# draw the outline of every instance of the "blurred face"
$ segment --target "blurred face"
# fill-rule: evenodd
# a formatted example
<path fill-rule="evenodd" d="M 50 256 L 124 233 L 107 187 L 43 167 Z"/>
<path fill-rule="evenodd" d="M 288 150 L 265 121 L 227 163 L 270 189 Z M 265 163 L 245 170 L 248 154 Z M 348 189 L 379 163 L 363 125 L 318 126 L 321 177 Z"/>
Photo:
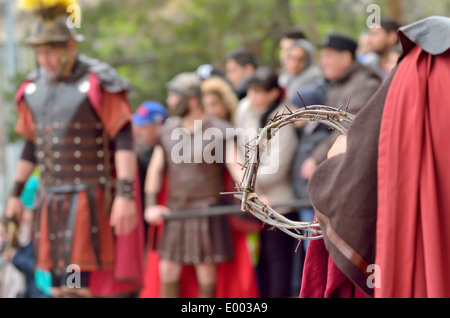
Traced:
<path fill-rule="evenodd" d="M 392 47 L 396 44 L 397 40 L 397 36 L 396 32 L 386 32 L 386 29 L 374 27 L 369 29 L 369 40 L 370 46 L 377 54 L 382 54 L 388 51 Z"/>
<path fill-rule="evenodd" d="M 161 125 L 148 124 L 147 125 L 139 126 L 133 126 L 133 131 L 134 141 L 138 147 L 153 146 L 155 144 L 158 132 L 158 127 Z"/>
<path fill-rule="evenodd" d="M 251 107 L 257 109 L 262 109 L 266 108 L 272 103 L 279 97 L 280 92 L 278 89 L 274 88 L 268 91 L 265 90 L 259 87 L 254 86 L 250 86 L 248 90 L 247 94 L 250 100 Z"/>
<path fill-rule="evenodd" d="M 226 61 L 225 66 L 226 77 L 230 83 L 234 88 L 238 88 L 242 81 L 246 79 L 246 78 L 250 76 L 253 70 L 253 67 L 249 65 L 245 66 L 242 66 L 237 63 L 234 60 L 230 59 Z"/>
<path fill-rule="evenodd" d="M 204 109 L 207 114 L 226 120 L 228 116 L 228 111 L 225 105 L 221 100 L 217 94 L 211 93 L 206 93 L 205 95 L 204 93 L 202 100 Z"/>
<path fill-rule="evenodd" d="M 35 53 L 38 64 L 43 68 L 44 68 L 50 79 L 57 80 L 65 77 L 70 74 L 75 58 L 75 42 L 70 41 L 69 43 L 60 45 L 52 45 L 38 46 L 34 48 Z"/>
<path fill-rule="evenodd" d="M 289 38 L 282 38 L 279 45 L 280 49 L 279 53 L 279 57 L 280 65 L 285 68 L 288 53 L 290 46 L 293 44 L 294 40 Z"/>
<path fill-rule="evenodd" d="M 362 34 L 359 39 L 358 48 L 359 46 L 359 53 L 362 54 L 366 54 L 372 51 L 372 49 L 370 41 L 370 35 L 368 34 Z"/>
<path fill-rule="evenodd" d="M 339 51 L 334 49 L 328 48 L 323 48 L 320 53 L 319 64 L 326 79 L 331 80 L 336 80 L 343 76 L 348 67 L 350 66 L 353 61 L 351 53 L 347 51 Z"/>
<path fill-rule="evenodd" d="M 182 117 L 189 113 L 188 100 L 186 97 L 178 93 L 172 91 L 168 91 L 168 96 L 166 100 L 166 103 L 168 107 L 169 116 L 180 116 Z"/>
<path fill-rule="evenodd" d="M 167 107 L 168 105 L 169 110 L 173 109 L 178 105 L 182 98 L 182 95 L 172 91 L 169 91 L 168 94 L 166 101 Z"/>
<path fill-rule="evenodd" d="M 295 76 L 301 73 L 305 67 L 307 62 L 307 54 L 305 50 L 299 47 L 293 47 L 288 51 L 286 63 L 286 69 L 290 74 Z"/>

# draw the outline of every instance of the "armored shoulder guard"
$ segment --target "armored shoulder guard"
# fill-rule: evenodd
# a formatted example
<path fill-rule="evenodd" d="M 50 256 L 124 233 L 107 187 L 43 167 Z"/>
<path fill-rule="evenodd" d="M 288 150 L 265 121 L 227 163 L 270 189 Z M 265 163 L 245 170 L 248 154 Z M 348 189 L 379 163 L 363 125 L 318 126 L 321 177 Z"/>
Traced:
<path fill-rule="evenodd" d="M 108 64 L 99 60 L 88 57 L 84 55 L 80 54 L 78 57 L 79 61 L 85 64 L 89 67 L 89 71 L 97 76 L 99 82 L 102 88 L 106 91 L 112 93 L 117 93 L 125 91 L 130 91 L 131 87 L 130 83 L 123 77 L 119 75 L 115 69 Z"/>

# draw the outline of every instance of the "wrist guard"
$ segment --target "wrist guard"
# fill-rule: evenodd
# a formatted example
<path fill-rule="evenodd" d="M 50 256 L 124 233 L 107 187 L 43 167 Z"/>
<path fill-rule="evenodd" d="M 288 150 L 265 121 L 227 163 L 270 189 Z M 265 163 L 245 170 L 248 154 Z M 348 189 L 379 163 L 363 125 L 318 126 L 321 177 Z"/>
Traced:
<path fill-rule="evenodd" d="M 20 197 L 25 185 L 25 183 L 24 182 L 16 181 L 15 182 L 12 189 L 10 196 L 13 197 Z"/>
<path fill-rule="evenodd" d="M 145 193 L 145 207 L 156 205 L 157 205 L 157 197 L 156 193 Z"/>
<path fill-rule="evenodd" d="M 133 187 L 133 180 L 131 179 L 118 179 L 117 182 L 116 192 L 116 196 L 121 196 L 130 199 L 134 198 L 135 194 Z"/>

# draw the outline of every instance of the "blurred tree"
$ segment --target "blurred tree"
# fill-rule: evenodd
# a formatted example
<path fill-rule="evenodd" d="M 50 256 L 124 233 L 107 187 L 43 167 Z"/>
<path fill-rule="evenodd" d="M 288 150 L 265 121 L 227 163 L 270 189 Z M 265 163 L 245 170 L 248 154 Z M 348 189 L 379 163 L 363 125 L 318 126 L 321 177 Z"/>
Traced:
<path fill-rule="evenodd" d="M 153 99 L 164 103 L 166 96 L 165 84 L 176 74 L 183 71 L 194 71 L 201 64 L 210 63 L 222 68 L 224 55 L 229 51 L 239 46 L 246 46 L 256 54 L 261 64 L 278 67 L 278 46 L 280 37 L 289 26 L 296 25 L 303 27 L 309 39 L 317 46 L 327 32 L 343 32 L 357 38 L 362 30 L 366 28 L 366 20 L 370 13 L 366 11 L 368 4 L 376 4 L 380 6 L 382 15 L 401 14 L 407 23 L 430 14 L 448 15 L 450 8 L 450 2 L 438 0 L 408 0 L 408 6 L 400 0 L 253 0 L 240 1 L 218 0 L 98 0 L 96 5 L 91 3 L 83 9 L 82 29 L 78 31 L 86 36 L 86 41 L 80 44 L 80 51 L 90 56 L 109 62 L 124 76 L 130 80 L 134 88 L 129 97 L 134 109 L 145 99 Z"/>
<path fill-rule="evenodd" d="M 246 46 L 256 54 L 261 64 L 277 67 L 279 39 L 289 26 L 298 25 L 304 29 L 308 37 L 314 44 L 319 45 L 324 36 L 329 32 L 343 32 L 357 38 L 366 25 L 366 21 L 370 13 L 366 11 L 369 4 L 376 4 L 380 6 L 381 14 L 398 17 L 405 24 L 433 15 L 450 16 L 450 1 L 434 0 L 279 0 L 253 0 L 239 1 L 217 0 L 80 0 L 83 6 L 83 20 L 79 32 L 86 36 L 86 41 L 80 44 L 80 51 L 90 56 L 109 62 L 124 76 L 130 80 L 134 89 L 129 96 L 134 110 L 143 100 L 152 99 L 165 103 L 167 81 L 181 71 L 194 71 L 201 64 L 210 63 L 222 68 L 224 55 L 229 51 L 239 46 Z M 26 75 L 21 73 L 7 80 L 9 84 L 1 88 L 7 103 L 13 105 L 15 89 Z M 16 116 L 15 108 L 11 106 L 8 124 L 10 142 L 19 138 L 13 130 Z"/>
<path fill-rule="evenodd" d="M 389 10 L 389 15 L 393 18 L 397 20 L 400 24 L 403 24 L 404 20 L 403 11 L 402 0 L 388 0 L 387 2 Z"/>
<path fill-rule="evenodd" d="M 278 48 L 279 40 L 286 29 L 294 24 L 302 27 L 311 41 L 318 46 L 327 32 L 343 32 L 357 38 L 366 25 L 366 21 L 370 13 L 366 11 L 369 4 L 376 4 L 380 6 L 381 14 L 395 17 L 405 24 L 433 15 L 450 16 L 450 1 L 434 0 L 279 0 L 248 0 L 244 1 L 209 0 L 81 0 L 83 12 L 82 28 L 78 31 L 86 36 L 86 41 L 80 44 L 80 51 L 90 56 L 109 62 L 124 76 L 130 80 L 134 89 L 129 96 L 134 110 L 143 100 L 152 99 L 165 103 L 167 81 L 181 71 L 194 71 L 201 64 L 210 63 L 223 68 L 223 57 L 229 51 L 239 46 L 246 46 L 256 54 L 261 64 L 278 67 Z M 13 77 L 4 80 L 9 84 L 1 87 L 7 105 L 13 105 L 15 90 L 24 78 L 26 73 L 19 73 Z M 21 138 L 13 131 L 16 115 L 15 107 L 11 106 L 7 111 L 13 113 L 8 116 L 9 141 Z M 35 65 L 30 53 L 31 65 Z"/>
<path fill-rule="evenodd" d="M 20 85 L 26 78 L 26 73 L 19 72 L 8 79 L 8 84 L 1 88 L 3 88 L 4 99 L 11 102 L 3 107 L 10 108 L 10 114 L 2 114 L 7 117 L 6 126 L 6 130 L 4 130 L 8 132 L 8 142 L 14 142 L 23 138 L 15 131 L 15 125 L 18 117 L 15 103 L 14 102 L 17 89 Z M 4 110 L 2 108 L 2 113 Z"/>
<path fill-rule="evenodd" d="M 206 0 L 173 0 L 167 1 L 151 0 L 129 0 L 125 6 L 121 0 L 101 1 L 98 6 L 84 10 L 81 32 L 86 35 L 86 41 L 80 44 L 80 50 L 88 55 L 105 60 L 117 68 L 120 73 L 130 79 L 135 89 L 129 94 L 134 108 L 144 99 L 154 99 L 164 102 L 166 94 L 165 83 L 180 71 L 194 71 L 201 64 L 210 63 L 222 68 L 224 55 L 229 51 L 241 45 L 251 48 L 262 63 L 277 66 L 278 41 L 282 33 L 292 22 L 290 13 L 291 9 L 289 0 L 272 1 L 264 0 L 233 1 L 221 0 L 210 1 Z"/>

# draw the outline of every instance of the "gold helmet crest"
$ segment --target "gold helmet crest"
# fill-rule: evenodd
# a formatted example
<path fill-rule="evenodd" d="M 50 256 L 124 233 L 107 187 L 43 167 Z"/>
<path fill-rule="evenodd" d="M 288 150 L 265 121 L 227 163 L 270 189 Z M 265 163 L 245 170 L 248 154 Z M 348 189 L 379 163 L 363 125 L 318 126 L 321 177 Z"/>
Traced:
<path fill-rule="evenodd" d="M 81 14 L 81 10 L 77 0 L 19 0 L 19 8 L 24 11 L 32 12 L 36 15 L 37 19 L 33 27 L 30 38 L 26 42 L 33 46 L 50 44 L 53 43 L 63 43 L 73 39 L 79 42 L 83 40 L 83 36 L 76 33 L 76 27 L 80 25 Z"/>

